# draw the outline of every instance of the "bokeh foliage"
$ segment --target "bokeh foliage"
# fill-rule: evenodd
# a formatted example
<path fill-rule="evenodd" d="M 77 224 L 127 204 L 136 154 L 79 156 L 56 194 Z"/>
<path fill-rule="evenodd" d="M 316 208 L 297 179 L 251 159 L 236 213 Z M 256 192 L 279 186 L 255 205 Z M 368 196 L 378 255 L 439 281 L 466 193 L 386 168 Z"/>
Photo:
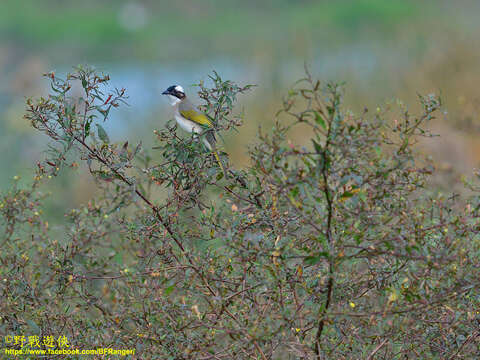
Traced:
<path fill-rule="evenodd" d="M 333 27 L 342 37 L 355 36 L 356 31 L 375 25 L 389 33 L 396 31 L 392 24 L 403 24 L 424 11 L 436 11 L 436 7 L 429 4 L 418 4 L 410 0 L 393 0 L 386 2 L 379 0 L 348 0 L 341 3 L 320 1 L 305 1 L 298 3 L 287 0 L 265 1 L 260 4 L 256 1 L 209 0 L 199 3 L 184 0 L 173 2 L 168 1 L 144 2 L 107 0 L 100 3 L 92 0 L 86 0 L 80 4 L 60 2 L 53 0 L 45 0 L 41 4 L 32 0 L 17 1 L 5 0 L 0 3 L 0 40 L 15 41 L 34 48 L 48 56 L 56 49 L 61 53 L 56 55 L 66 59 L 86 56 L 101 59 L 136 58 L 142 60 L 183 61 L 207 58 L 213 54 L 234 54 L 239 57 L 247 56 L 259 46 L 263 46 L 267 43 L 284 56 L 297 47 L 297 31 L 309 33 L 308 37 L 323 36 Z"/>
<path fill-rule="evenodd" d="M 399 102 L 396 112 L 388 107 L 353 114 L 342 105 L 342 86 L 318 82 L 308 73 L 287 93 L 272 129 L 261 129 L 250 149 L 251 166 L 243 170 L 229 169 L 227 179 L 199 140 L 179 133 L 172 123 L 156 132 L 158 147 L 145 150 L 141 144 L 111 144 L 102 124 L 126 100 L 126 90 L 108 88 L 109 77 L 88 68 L 78 68 L 62 80 L 53 73 L 46 74 L 52 90 L 48 98 L 28 99 L 26 119 L 51 140 L 47 159 L 38 164 L 32 187 L 24 190 L 16 185 L 0 199 L 2 235 L 0 262 L 0 334 L 66 335 L 77 348 L 113 347 L 135 348 L 143 359 L 214 359 L 383 358 L 470 358 L 478 353 L 480 293 L 479 197 L 477 181 L 468 184 L 473 197 L 444 196 L 429 189 L 428 180 L 435 168 L 414 151 L 417 138 L 431 136 L 424 126 L 438 114 L 442 101 L 433 95 L 419 97 L 423 112 L 417 115 Z M 98 186 L 98 195 L 65 214 L 68 223 L 62 229 L 63 236 L 56 237 L 42 215 L 43 186 L 66 167 L 78 168 L 83 162 Z M 251 89 L 223 80 L 214 72 L 211 89 L 199 83 L 199 94 L 220 135 L 241 125 L 241 115 L 234 107 L 237 96 Z M 299 147 L 290 140 L 290 134 L 298 129 L 310 135 L 311 147 Z M 83 89 L 82 98 L 70 95 L 77 84 Z"/>

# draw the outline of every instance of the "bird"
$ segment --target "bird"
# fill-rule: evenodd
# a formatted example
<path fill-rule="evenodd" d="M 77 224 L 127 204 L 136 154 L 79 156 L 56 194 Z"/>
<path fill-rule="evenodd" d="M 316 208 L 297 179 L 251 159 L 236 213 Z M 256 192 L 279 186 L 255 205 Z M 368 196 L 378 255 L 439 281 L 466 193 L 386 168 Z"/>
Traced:
<path fill-rule="evenodd" d="M 226 177 L 228 177 L 226 171 L 220 159 L 216 146 L 216 139 L 213 130 L 214 126 L 211 120 L 193 104 L 188 99 L 182 86 L 178 85 L 172 85 L 165 90 L 162 94 L 168 96 L 170 102 L 174 109 L 174 114 L 177 124 L 184 130 L 188 132 L 200 135 L 204 134 L 203 138 L 203 142 L 209 151 L 213 153 L 221 169 Z"/>

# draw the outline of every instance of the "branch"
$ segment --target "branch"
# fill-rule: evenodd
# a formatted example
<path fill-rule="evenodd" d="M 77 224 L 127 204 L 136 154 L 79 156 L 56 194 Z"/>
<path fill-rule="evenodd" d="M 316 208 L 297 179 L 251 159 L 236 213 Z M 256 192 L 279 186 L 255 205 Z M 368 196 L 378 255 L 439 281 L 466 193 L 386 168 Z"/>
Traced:
<path fill-rule="evenodd" d="M 372 360 L 374 355 L 387 343 L 388 339 L 389 338 L 386 338 L 373 350 L 367 358 L 367 360 Z"/>
<path fill-rule="evenodd" d="M 167 223 L 161 215 L 158 208 L 137 189 L 134 189 L 135 193 L 151 208 L 157 218 L 163 226 L 168 233 L 172 238 L 180 249 L 182 253 L 188 261 L 194 270 L 203 282 L 210 294 L 216 297 L 217 295 L 206 279 L 202 272 L 198 269 L 189 253 L 187 253 L 179 238 L 175 235 L 169 224 Z M 131 187 L 134 184 L 129 180 L 121 173 L 116 169 L 111 166 L 112 165 L 100 156 L 87 144 L 83 140 L 78 138 L 76 135 L 72 137 L 85 148 L 89 153 L 92 156 L 106 166 L 122 181 Z M 212 304 L 209 305 L 214 308 Z"/>
<path fill-rule="evenodd" d="M 320 348 L 321 338 L 326 321 L 325 315 L 327 312 L 331 303 L 334 283 L 334 263 L 332 251 L 333 241 L 331 231 L 333 212 L 333 203 L 328 182 L 328 168 L 327 170 L 328 148 L 330 142 L 332 125 L 334 120 L 335 112 L 332 111 L 330 118 L 326 140 L 321 155 L 323 160 L 322 169 L 322 175 L 324 183 L 324 193 L 327 204 L 327 222 L 326 237 L 330 248 L 329 265 L 329 277 L 327 285 L 327 298 L 324 306 L 319 315 L 319 319 L 320 319 L 316 336 L 316 341 L 315 352 L 320 360 Z M 333 102 L 335 101 L 335 93 L 334 95 Z M 334 109 L 334 104 L 332 104 Z"/>

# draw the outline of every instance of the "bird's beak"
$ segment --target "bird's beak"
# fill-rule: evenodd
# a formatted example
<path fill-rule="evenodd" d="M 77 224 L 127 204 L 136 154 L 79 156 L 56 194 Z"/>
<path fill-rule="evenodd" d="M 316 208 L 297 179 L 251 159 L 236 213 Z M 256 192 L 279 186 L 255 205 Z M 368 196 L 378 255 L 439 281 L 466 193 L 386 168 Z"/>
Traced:
<path fill-rule="evenodd" d="M 170 92 L 167 90 L 163 92 L 162 95 L 170 95 Z"/>

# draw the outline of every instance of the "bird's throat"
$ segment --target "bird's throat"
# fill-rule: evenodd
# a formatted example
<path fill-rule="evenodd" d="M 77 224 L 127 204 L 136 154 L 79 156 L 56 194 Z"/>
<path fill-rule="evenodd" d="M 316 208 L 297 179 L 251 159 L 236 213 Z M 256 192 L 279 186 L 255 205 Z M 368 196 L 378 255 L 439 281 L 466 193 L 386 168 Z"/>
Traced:
<path fill-rule="evenodd" d="M 172 106 L 176 106 L 179 102 L 180 104 L 181 99 L 178 98 L 172 95 L 168 95 L 169 100 Z"/>

